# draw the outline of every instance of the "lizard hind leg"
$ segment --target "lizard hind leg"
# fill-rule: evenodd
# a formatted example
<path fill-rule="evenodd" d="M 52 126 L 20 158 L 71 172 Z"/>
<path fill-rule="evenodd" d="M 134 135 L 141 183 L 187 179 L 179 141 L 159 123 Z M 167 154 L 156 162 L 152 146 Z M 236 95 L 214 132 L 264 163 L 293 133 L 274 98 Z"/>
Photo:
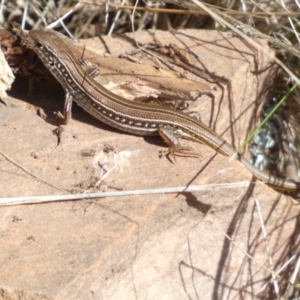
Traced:
<path fill-rule="evenodd" d="M 170 155 L 173 159 L 175 163 L 176 161 L 176 156 L 191 157 L 195 157 L 197 158 L 202 156 L 191 148 L 189 147 L 182 147 L 177 137 L 179 135 L 176 128 L 170 125 L 160 125 L 158 129 L 158 133 L 169 147 L 168 152 L 167 150 L 167 155 Z"/>

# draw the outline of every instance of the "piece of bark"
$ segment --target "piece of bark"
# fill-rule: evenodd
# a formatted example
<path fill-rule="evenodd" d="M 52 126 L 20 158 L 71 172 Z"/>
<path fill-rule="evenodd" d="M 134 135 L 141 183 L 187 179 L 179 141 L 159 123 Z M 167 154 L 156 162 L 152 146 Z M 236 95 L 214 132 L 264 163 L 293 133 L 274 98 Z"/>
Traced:
<path fill-rule="evenodd" d="M 61 34 L 57 33 L 68 46 L 71 50 L 76 58 L 85 60 L 86 62 L 91 63 L 91 67 L 96 68 L 100 71 L 100 76 L 94 79 L 110 90 L 128 99 L 142 99 L 163 97 L 195 100 L 202 94 L 207 93 L 211 93 L 211 85 L 201 82 L 195 82 L 182 77 L 175 72 L 157 67 L 152 65 L 145 64 L 142 59 L 139 63 L 116 57 L 111 57 L 98 49 L 100 45 L 96 45 L 95 48 L 90 48 L 80 44 L 74 40 L 72 40 Z M 30 60 L 26 62 L 25 56 L 24 58 L 26 65 L 23 61 L 22 69 L 26 69 L 27 64 L 27 75 L 30 76 L 37 74 L 47 79 L 50 76 L 44 76 L 45 71 L 41 65 L 35 62 L 34 67 Z M 32 52 L 27 39 L 27 33 L 16 27 L 15 32 L 22 40 L 24 56 L 28 53 Z"/>

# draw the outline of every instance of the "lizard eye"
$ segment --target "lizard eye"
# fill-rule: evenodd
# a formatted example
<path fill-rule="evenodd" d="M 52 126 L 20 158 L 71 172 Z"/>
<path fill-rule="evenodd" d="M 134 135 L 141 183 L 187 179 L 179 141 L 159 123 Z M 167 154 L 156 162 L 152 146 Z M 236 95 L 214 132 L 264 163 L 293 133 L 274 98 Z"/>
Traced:
<path fill-rule="evenodd" d="M 36 47 L 41 48 L 43 48 L 43 45 L 39 42 L 37 42 L 35 43 Z"/>

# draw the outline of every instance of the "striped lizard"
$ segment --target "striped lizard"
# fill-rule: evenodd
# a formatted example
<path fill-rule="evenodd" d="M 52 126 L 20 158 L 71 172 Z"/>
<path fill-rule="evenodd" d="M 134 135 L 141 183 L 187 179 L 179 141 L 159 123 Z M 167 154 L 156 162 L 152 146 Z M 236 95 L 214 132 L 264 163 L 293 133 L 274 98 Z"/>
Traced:
<path fill-rule="evenodd" d="M 60 83 L 64 89 L 66 94 L 63 115 L 59 114 L 62 123 L 67 124 L 71 117 L 71 109 L 73 100 L 86 111 L 102 122 L 124 132 L 141 136 L 158 135 L 165 141 L 169 148 L 169 153 L 175 160 L 175 155 L 181 155 L 186 156 L 195 154 L 191 149 L 182 147 L 179 142 L 178 138 L 184 139 L 207 145 L 223 155 L 230 156 L 235 156 L 255 177 L 276 189 L 290 191 L 300 191 L 300 183 L 276 177 L 268 174 L 260 170 L 254 166 L 245 158 L 241 155 L 237 154 L 234 148 L 220 136 L 196 118 L 187 114 L 171 108 L 157 106 L 145 103 L 139 103 L 125 99 L 111 92 L 98 83 L 92 78 L 95 72 L 88 72 L 85 63 L 75 57 L 64 40 L 60 38 L 58 34 L 50 30 L 31 30 L 25 43 L 30 48 L 35 52 L 52 74 Z"/>

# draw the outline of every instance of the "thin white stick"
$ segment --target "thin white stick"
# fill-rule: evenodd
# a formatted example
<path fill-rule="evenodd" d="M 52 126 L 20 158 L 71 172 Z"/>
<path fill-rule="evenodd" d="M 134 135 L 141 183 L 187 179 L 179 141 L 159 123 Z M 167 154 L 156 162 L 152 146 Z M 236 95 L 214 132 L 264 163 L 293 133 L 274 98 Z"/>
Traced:
<path fill-rule="evenodd" d="M 274 272 L 266 267 L 257 260 L 246 251 L 233 240 L 220 226 L 215 220 L 210 217 L 209 216 L 209 220 L 211 220 L 217 228 L 217 229 L 221 231 L 224 236 L 243 253 L 254 262 L 259 266 L 265 270 L 271 273 L 272 275 L 277 276 Z M 278 277 L 280 278 L 279 275 Z"/>
<path fill-rule="evenodd" d="M 284 269 L 296 258 L 296 255 L 294 255 L 278 270 L 275 274 L 277 275 L 275 276 L 279 276 Z M 258 296 L 265 291 L 267 287 L 271 281 L 272 280 L 271 278 L 268 282 L 263 285 L 258 294 Z"/>
<path fill-rule="evenodd" d="M 60 23 L 66 30 L 66 27 L 64 27 L 63 20 L 72 14 L 83 6 L 83 4 L 81 3 L 77 3 L 76 5 L 63 16 L 59 18 L 59 19 L 52 23 L 46 26 L 46 28 L 51 29 L 55 27 L 56 25 Z M 71 36 L 72 36 L 70 32 L 67 29 L 67 33 Z"/>
<path fill-rule="evenodd" d="M 49 202 L 74 200 L 85 199 L 99 198 L 108 197 L 125 196 L 136 195 L 144 195 L 168 193 L 179 193 L 195 191 L 202 191 L 213 190 L 226 189 L 230 188 L 232 189 L 248 187 L 250 183 L 249 181 L 241 181 L 243 182 L 233 183 L 214 184 L 195 186 L 188 186 L 165 188 L 142 190 L 132 190 L 124 191 L 106 192 L 96 193 L 76 194 L 62 195 L 40 196 L 17 197 L 13 198 L 0 198 L 0 206 L 16 205 L 23 204 L 32 204 Z"/>
<path fill-rule="evenodd" d="M 112 34 L 115 27 L 117 21 L 122 11 L 122 9 L 118 9 L 118 10 L 115 17 L 113 22 L 111 26 L 107 35 L 107 36 L 111 36 L 111 34 Z M 126 1 L 127 0 L 122 0 L 122 3 L 120 5 L 121 7 L 124 6 L 124 5 Z"/>
<path fill-rule="evenodd" d="M 28 10 L 29 2 L 28 0 L 25 2 L 25 6 L 24 8 L 22 20 L 21 25 L 22 30 L 26 29 L 25 28 L 26 19 Z"/>
<path fill-rule="evenodd" d="M 4 8 L 5 0 L 4 0 L 0 2 L 0 23 L 2 27 L 4 24 L 3 25 L 4 21 L 4 17 L 3 12 Z"/>
<path fill-rule="evenodd" d="M 296 263 L 296 265 L 294 271 L 290 280 L 291 283 L 294 284 L 296 283 L 297 277 L 299 273 L 300 265 L 300 256 L 298 253 L 298 259 Z"/>
<path fill-rule="evenodd" d="M 259 201 L 258 199 L 255 199 L 255 202 L 257 209 L 259 217 L 261 228 L 263 235 L 266 247 L 266 251 L 267 253 L 270 266 L 271 271 L 272 269 L 272 274 L 274 289 L 277 296 L 278 298 L 279 296 L 279 287 L 276 276 L 276 273 L 274 269 L 274 266 L 272 258 L 270 251 L 269 245 L 263 219 L 261 212 Z"/>

